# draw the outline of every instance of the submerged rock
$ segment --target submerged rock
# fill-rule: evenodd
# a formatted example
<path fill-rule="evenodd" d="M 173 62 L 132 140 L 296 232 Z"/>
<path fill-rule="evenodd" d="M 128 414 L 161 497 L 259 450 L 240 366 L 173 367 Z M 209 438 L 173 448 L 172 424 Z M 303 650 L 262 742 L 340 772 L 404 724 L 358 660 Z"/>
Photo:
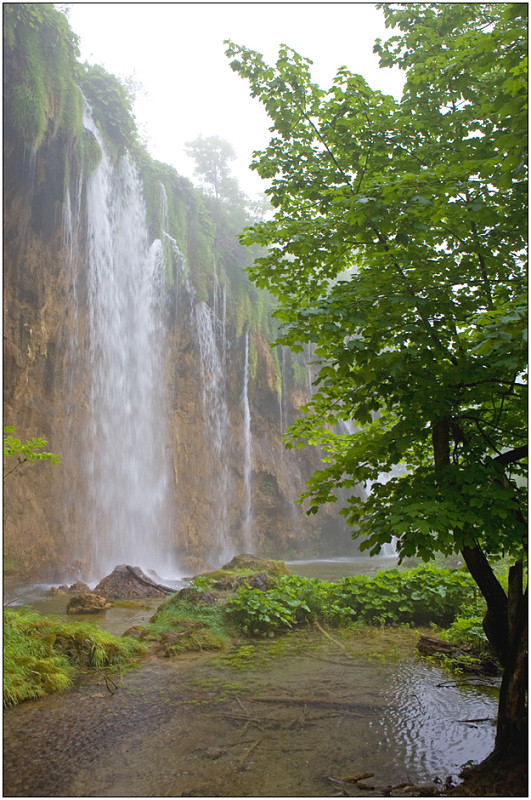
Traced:
<path fill-rule="evenodd" d="M 84 614 L 97 613 L 105 610 L 111 607 L 111 604 L 107 602 L 105 598 L 95 593 L 89 592 L 72 597 L 67 604 L 67 614 Z"/>
<path fill-rule="evenodd" d="M 93 592 L 103 595 L 108 598 L 115 599 L 131 599 L 164 596 L 173 591 L 157 584 L 138 567 L 132 567 L 124 564 L 116 567 L 111 574 L 101 580 L 95 588 Z"/>

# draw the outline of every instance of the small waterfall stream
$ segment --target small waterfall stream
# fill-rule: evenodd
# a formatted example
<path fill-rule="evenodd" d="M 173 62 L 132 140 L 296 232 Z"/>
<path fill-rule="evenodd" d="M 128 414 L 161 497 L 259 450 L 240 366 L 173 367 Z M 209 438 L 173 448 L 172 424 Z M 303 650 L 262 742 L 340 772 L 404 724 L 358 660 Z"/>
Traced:
<path fill-rule="evenodd" d="M 248 394 L 249 372 L 249 335 L 247 331 L 245 335 L 245 341 L 244 364 L 242 398 L 243 424 L 243 465 L 244 487 L 243 532 L 243 546 L 244 552 L 253 553 L 252 520 L 252 497 L 251 488 L 252 466 L 251 458 L 252 450 L 251 427 L 251 419 Z"/>
<path fill-rule="evenodd" d="M 89 505 L 86 512 L 92 546 L 90 561 L 95 576 L 102 576 L 122 562 L 168 571 L 168 561 L 160 546 L 165 540 L 167 521 L 168 468 L 165 450 L 164 355 L 164 332 L 159 313 L 162 279 L 160 258 L 149 248 L 145 210 L 140 183 L 134 167 L 126 155 L 115 167 L 106 152 L 104 144 L 92 119 L 86 113 L 85 126 L 97 139 L 103 154 L 100 164 L 87 181 L 88 294 L 89 322 L 87 367 L 90 383 L 89 398 L 91 417 L 91 428 L 86 445 L 86 465 L 88 473 Z"/>
<path fill-rule="evenodd" d="M 218 344 L 217 327 L 224 327 L 206 302 L 197 302 L 195 306 L 195 318 L 201 359 L 202 397 L 203 412 L 205 420 L 205 436 L 211 449 L 212 460 L 210 474 L 202 478 L 208 482 L 208 489 L 210 498 L 211 524 L 217 532 L 217 546 L 211 556 L 215 560 L 225 560 L 233 556 L 228 521 L 229 493 L 231 489 L 229 477 L 229 460 L 227 456 L 229 445 L 229 415 L 226 396 L 225 340 Z"/>

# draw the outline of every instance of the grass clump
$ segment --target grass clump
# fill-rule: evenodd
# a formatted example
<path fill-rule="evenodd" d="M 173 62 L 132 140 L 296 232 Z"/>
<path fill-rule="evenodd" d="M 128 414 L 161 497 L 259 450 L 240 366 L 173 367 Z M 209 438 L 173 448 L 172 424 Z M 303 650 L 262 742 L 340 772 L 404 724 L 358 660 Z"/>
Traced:
<path fill-rule="evenodd" d="M 226 648 L 231 642 L 225 611 L 225 603 L 214 601 L 210 604 L 203 602 L 204 594 L 198 593 L 182 597 L 178 594 L 169 596 L 160 606 L 142 633 L 142 638 L 158 642 L 167 656 L 181 652 L 205 650 L 220 650 Z"/>
<path fill-rule="evenodd" d="M 76 676 L 86 669 L 98 669 L 127 665 L 136 657 L 146 651 L 145 645 L 129 637 L 117 637 L 87 622 L 64 622 L 58 617 L 45 617 L 27 608 L 17 610 L 5 608 L 4 613 L 4 677 L 3 700 L 5 706 L 14 705 L 28 699 L 33 699 L 68 688 Z"/>

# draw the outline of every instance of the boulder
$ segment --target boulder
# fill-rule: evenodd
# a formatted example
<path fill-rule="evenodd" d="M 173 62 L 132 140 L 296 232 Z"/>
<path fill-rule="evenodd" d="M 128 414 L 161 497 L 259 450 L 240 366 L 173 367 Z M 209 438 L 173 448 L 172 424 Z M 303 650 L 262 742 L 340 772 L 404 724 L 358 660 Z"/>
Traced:
<path fill-rule="evenodd" d="M 111 599 L 130 599 L 165 596 L 175 590 L 163 587 L 156 583 L 138 567 L 131 567 L 124 564 L 116 567 L 111 574 L 101 580 L 95 588 L 94 592 Z"/>
<path fill-rule="evenodd" d="M 58 587 L 51 587 L 50 591 L 50 595 L 55 596 L 60 595 L 64 595 L 68 593 L 68 586 L 64 585 L 62 585 Z"/>
<path fill-rule="evenodd" d="M 237 587 L 247 584 L 250 588 L 259 590 L 265 592 L 272 588 L 274 582 L 272 577 L 263 572 L 257 573 L 247 576 L 241 576 L 235 579 L 234 586 Z"/>
<path fill-rule="evenodd" d="M 95 593 L 90 592 L 74 596 L 69 600 L 66 610 L 67 614 L 89 614 L 102 612 L 111 607 L 111 604 L 107 602 L 105 598 Z"/>
<path fill-rule="evenodd" d="M 193 587 L 186 587 L 178 592 L 178 598 L 191 603 L 207 605 L 215 605 L 217 602 L 217 598 L 210 592 L 203 592 Z"/>
<path fill-rule="evenodd" d="M 71 585 L 68 589 L 68 593 L 77 595 L 91 593 L 92 591 L 89 586 L 85 583 L 81 581 L 77 581 Z"/>
<path fill-rule="evenodd" d="M 224 565 L 221 569 L 229 571 L 241 569 L 247 569 L 251 572 L 256 573 L 266 573 L 267 575 L 278 576 L 290 574 L 289 570 L 284 562 L 270 559 L 263 559 L 250 554 L 240 554 L 234 556 L 231 561 Z"/>

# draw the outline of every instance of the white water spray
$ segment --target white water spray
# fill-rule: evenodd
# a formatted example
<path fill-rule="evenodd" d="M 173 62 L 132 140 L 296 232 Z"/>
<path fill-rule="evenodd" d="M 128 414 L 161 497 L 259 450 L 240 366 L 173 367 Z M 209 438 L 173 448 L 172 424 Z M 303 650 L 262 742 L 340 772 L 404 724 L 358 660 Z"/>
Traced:
<path fill-rule="evenodd" d="M 118 564 L 126 563 L 155 569 L 168 576 L 168 556 L 163 552 L 167 539 L 168 513 L 168 470 L 165 446 L 166 436 L 164 390 L 164 331 L 160 316 L 162 282 L 161 259 L 149 250 L 145 209 L 139 180 L 134 167 L 127 156 L 116 167 L 112 164 L 98 131 L 90 116 L 85 115 L 85 125 L 97 139 L 103 154 L 100 164 L 87 181 L 88 297 L 89 312 L 88 363 L 90 386 L 91 431 L 85 454 L 88 471 L 89 507 L 86 520 L 92 545 L 91 565 L 96 578 L 106 574 Z"/>
<path fill-rule="evenodd" d="M 219 349 L 215 332 L 220 322 L 206 302 L 198 302 L 195 306 L 196 326 L 200 351 L 202 386 L 202 404 L 205 421 L 205 434 L 211 452 L 210 473 L 202 478 L 209 487 L 211 510 L 211 523 L 217 533 L 217 545 L 210 557 L 214 560 L 226 560 L 232 556 L 228 516 L 229 491 L 230 491 L 228 450 L 229 446 L 229 415 L 226 396 L 226 373 L 224 361 L 224 341 Z"/>

